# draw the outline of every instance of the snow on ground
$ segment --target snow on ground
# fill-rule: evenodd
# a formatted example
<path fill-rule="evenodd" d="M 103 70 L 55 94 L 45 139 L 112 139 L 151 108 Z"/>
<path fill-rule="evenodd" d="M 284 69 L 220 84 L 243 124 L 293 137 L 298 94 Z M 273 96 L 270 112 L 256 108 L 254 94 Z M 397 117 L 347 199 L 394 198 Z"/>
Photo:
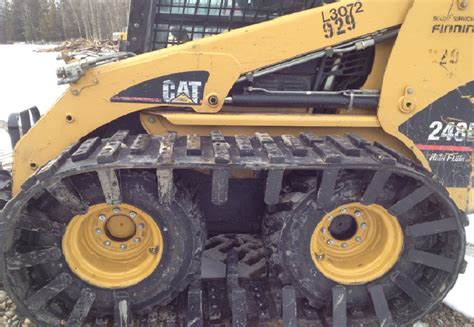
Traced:
<path fill-rule="evenodd" d="M 33 51 L 45 46 L 25 45 L 0 45 L 0 120 L 6 121 L 10 113 L 24 110 L 36 105 L 42 113 L 46 112 L 55 101 L 65 90 L 66 86 L 57 86 L 55 72 L 57 67 L 64 63 L 56 61 L 57 53 L 38 53 Z M 446 304 L 467 316 L 474 319 L 474 307 L 471 302 L 474 292 L 474 257 L 466 256 L 468 263 L 466 274 L 460 276 L 456 285 L 445 300 Z M 9 137 L 5 131 L 0 130 L 0 154 L 11 150 Z M 470 215 L 471 226 L 466 229 L 468 243 L 474 244 L 474 215 Z"/>
<path fill-rule="evenodd" d="M 64 62 L 56 60 L 58 53 L 39 53 L 33 51 L 47 46 L 29 45 L 0 45 L 0 120 L 7 121 L 8 117 L 10 113 L 22 111 L 36 105 L 43 114 L 65 90 L 65 86 L 57 86 L 56 72 L 56 68 Z M 11 149 L 9 137 L 5 131 L 0 130 L 0 153 L 12 150 Z"/>

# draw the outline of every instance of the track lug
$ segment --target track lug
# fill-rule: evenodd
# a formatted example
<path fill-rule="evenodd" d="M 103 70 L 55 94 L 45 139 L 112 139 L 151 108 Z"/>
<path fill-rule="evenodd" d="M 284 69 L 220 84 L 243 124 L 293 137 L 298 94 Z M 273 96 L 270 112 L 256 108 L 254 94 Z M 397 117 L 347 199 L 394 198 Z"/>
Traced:
<path fill-rule="evenodd" d="M 99 164 L 103 164 L 115 162 L 117 158 L 122 146 L 122 142 L 118 141 L 110 141 L 105 144 L 105 145 L 100 151 L 98 155 L 97 156 L 97 163 Z"/>
<path fill-rule="evenodd" d="M 130 147 L 130 153 L 136 155 L 140 155 L 145 154 L 150 144 L 151 140 L 151 135 L 147 134 L 141 134 L 136 137 L 134 141 Z"/>
<path fill-rule="evenodd" d="M 72 279 L 70 275 L 66 273 L 62 273 L 52 280 L 25 300 L 25 303 L 30 310 L 38 310 L 42 308 L 52 299 L 58 294 L 71 285 Z"/>
<path fill-rule="evenodd" d="M 362 204 L 369 205 L 374 203 L 380 195 L 383 190 L 385 185 L 391 177 L 392 173 L 388 171 L 379 170 L 375 173 L 362 198 Z"/>
<path fill-rule="evenodd" d="M 319 187 L 317 201 L 318 205 L 323 208 L 329 205 L 334 191 L 337 179 L 339 172 L 340 171 L 332 169 L 328 169 L 324 171 L 321 183 Z"/>
<path fill-rule="evenodd" d="M 97 171 L 98 176 L 103 192 L 106 202 L 111 205 L 117 205 L 122 203 L 122 198 L 119 181 L 115 171 L 111 169 L 106 170 L 101 170 Z"/>
<path fill-rule="evenodd" d="M 129 135 L 129 131 L 127 130 L 118 130 L 110 139 L 110 141 L 117 141 L 125 144 Z"/>
<path fill-rule="evenodd" d="M 67 322 L 66 325 L 72 327 L 80 327 L 83 325 L 86 318 L 96 298 L 96 294 L 91 291 L 92 290 L 86 289 L 82 289 L 80 296 L 76 302 Z"/>
<path fill-rule="evenodd" d="M 171 164 L 173 160 L 174 154 L 175 142 L 177 137 L 177 133 L 171 132 L 163 135 L 161 139 L 160 146 L 159 154 L 160 154 L 161 161 L 166 164 Z"/>
<path fill-rule="evenodd" d="M 123 292 L 117 291 L 119 292 L 114 292 L 114 300 L 115 304 L 114 309 L 114 327 L 130 327 L 133 325 L 131 324 L 132 320 L 130 307 L 129 300 L 129 295 L 127 292 Z"/>
<path fill-rule="evenodd" d="M 284 174 L 284 170 L 269 170 L 266 181 L 265 196 L 264 200 L 267 205 L 276 205 L 279 201 L 283 180 Z"/>
<path fill-rule="evenodd" d="M 187 138 L 187 155 L 190 156 L 201 156 L 202 154 L 201 137 L 197 135 L 188 135 Z"/>
<path fill-rule="evenodd" d="M 402 273 L 397 271 L 391 275 L 391 280 L 402 290 L 411 298 L 422 308 L 428 309 L 432 305 L 433 299 L 431 295 L 421 288 L 410 278 L 406 275 Z"/>
<path fill-rule="evenodd" d="M 45 249 L 31 252 L 23 254 L 17 254 L 7 259 L 7 270 L 18 270 L 26 268 L 35 266 L 41 264 L 58 260 L 62 255 L 61 249 L 54 247 Z"/>
<path fill-rule="evenodd" d="M 98 148 L 101 143 L 101 139 L 98 137 L 94 137 L 83 142 L 76 151 L 72 154 L 71 159 L 73 162 L 77 162 L 83 160 L 88 159 L 93 152 Z"/>
<path fill-rule="evenodd" d="M 327 138 L 328 143 L 332 144 L 334 146 L 346 156 L 355 157 L 360 157 L 361 153 L 361 150 L 353 145 L 349 139 L 341 137 L 337 137 L 329 136 Z"/>
<path fill-rule="evenodd" d="M 292 135 L 282 135 L 282 138 L 281 136 L 283 142 L 287 147 L 291 149 L 293 156 L 298 157 L 303 157 L 307 156 L 308 152 L 308 150 L 303 144 L 301 140 Z"/>
<path fill-rule="evenodd" d="M 156 172 L 158 184 L 158 198 L 160 204 L 170 204 L 172 200 L 173 186 L 174 182 L 173 181 L 173 170 L 167 169 L 157 169 Z"/>
<path fill-rule="evenodd" d="M 324 162 L 330 164 L 335 164 L 340 163 L 342 162 L 342 158 L 341 154 L 336 151 L 331 147 L 325 143 L 313 143 L 312 147 L 316 154 L 319 155 Z"/>
<path fill-rule="evenodd" d="M 312 133 L 301 133 L 300 135 L 300 139 L 302 140 L 305 145 L 313 147 L 312 146 L 315 144 L 320 143 L 324 143 L 324 139 Z"/>
<path fill-rule="evenodd" d="M 255 152 L 251 142 L 250 138 L 246 136 L 235 136 L 236 144 L 238 148 L 240 156 L 243 157 L 251 157 L 255 156 Z"/>
<path fill-rule="evenodd" d="M 332 288 L 332 297 L 333 319 L 333 327 L 343 327 L 347 326 L 347 301 L 346 288 L 341 285 L 337 285 Z"/>
<path fill-rule="evenodd" d="M 228 198 L 229 178 L 229 170 L 225 169 L 214 169 L 212 175 L 212 203 L 215 205 L 220 206 L 227 202 Z"/>
<path fill-rule="evenodd" d="M 374 306 L 375 312 L 380 324 L 380 326 L 385 327 L 391 327 L 395 326 L 387 301 L 382 285 L 370 285 L 368 289 Z"/>
<path fill-rule="evenodd" d="M 199 276 L 190 286 L 188 290 L 188 294 L 187 321 L 187 327 L 199 327 L 203 326 L 203 295 L 201 281 Z"/>
<path fill-rule="evenodd" d="M 238 255 L 235 250 L 231 250 L 228 255 L 227 262 L 227 286 L 229 299 L 229 303 L 231 307 L 232 315 L 232 327 L 243 327 L 247 326 L 247 317 L 246 315 L 248 307 L 247 306 L 246 291 L 239 286 L 238 263 Z"/>
<path fill-rule="evenodd" d="M 282 292 L 282 300 L 283 322 L 283 326 L 288 327 L 298 327 L 297 314 L 297 307 L 296 292 L 293 286 L 284 286 Z"/>

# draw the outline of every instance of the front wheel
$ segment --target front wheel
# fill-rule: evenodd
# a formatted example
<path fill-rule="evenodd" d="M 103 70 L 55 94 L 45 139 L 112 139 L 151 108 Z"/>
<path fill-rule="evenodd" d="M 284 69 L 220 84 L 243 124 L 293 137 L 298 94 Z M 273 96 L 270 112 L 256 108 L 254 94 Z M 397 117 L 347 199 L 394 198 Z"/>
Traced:
<path fill-rule="evenodd" d="M 111 204 L 107 200 L 99 176 L 100 172 L 90 172 L 67 177 L 28 198 L 19 197 L 12 200 L 5 210 L 6 224 L 2 235 L 5 246 L 2 252 L 4 285 L 21 313 L 42 325 L 58 325 L 79 326 L 85 323 L 105 322 L 125 325 L 135 319 L 145 318 L 159 306 L 167 304 L 186 288 L 200 268 L 200 259 L 206 235 L 201 215 L 190 193 L 179 183 L 175 183 L 173 200 L 168 204 L 160 204 L 158 197 L 157 177 L 153 170 L 115 170 L 118 185 L 113 185 L 114 192 L 119 192 L 121 201 Z"/>

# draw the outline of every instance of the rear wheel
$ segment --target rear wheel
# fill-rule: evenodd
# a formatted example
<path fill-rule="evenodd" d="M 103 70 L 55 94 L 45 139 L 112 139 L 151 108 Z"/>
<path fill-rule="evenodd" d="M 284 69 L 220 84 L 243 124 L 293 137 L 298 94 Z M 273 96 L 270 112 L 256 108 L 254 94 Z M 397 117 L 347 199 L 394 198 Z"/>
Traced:
<path fill-rule="evenodd" d="M 62 181 L 62 196 L 55 191 L 44 192 L 31 199 L 21 207 L 10 208 L 6 215 L 10 218 L 7 235 L 11 235 L 4 252 L 5 286 L 23 314 L 36 319 L 38 323 L 48 325 L 80 325 L 85 322 L 106 321 L 119 324 L 132 319 L 145 317 L 157 307 L 168 303 L 187 287 L 200 266 L 200 257 L 205 239 L 205 231 L 201 217 L 189 192 L 180 184 L 175 184 L 173 201 L 167 205 L 159 204 L 156 175 L 152 171 L 140 170 L 119 170 L 117 174 L 122 202 L 114 204 L 107 203 L 100 181 L 96 173 L 87 173 L 70 177 Z M 69 193 L 70 202 L 64 202 L 65 196 Z M 81 199 L 77 204 L 73 199 Z"/>
<path fill-rule="evenodd" d="M 454 283 L 463 266 L 464 244 L 464 229 L 461 221 L 453 215 L 448 205 L 436 194 L 430 194 L 425 187 L 409 177 L 384 172 L 356 171 L 339 171 L 331 197 L 324 197 L 324 175 L 317 177 L 308 177 L 301 182 L 288 184 L 279 204 L 270 208 L 264 223 L 265 241 L 271 250 L 272 271 L 286 284 L 291 284 L 319 310 L 324 320 L 335 325 L 382 324 L 409 324 L 425 314 L 440 302 Z M 302 180 L 293 176 L 287 180 Z M 323 203 L 322 198 L 330 199 Z"/>

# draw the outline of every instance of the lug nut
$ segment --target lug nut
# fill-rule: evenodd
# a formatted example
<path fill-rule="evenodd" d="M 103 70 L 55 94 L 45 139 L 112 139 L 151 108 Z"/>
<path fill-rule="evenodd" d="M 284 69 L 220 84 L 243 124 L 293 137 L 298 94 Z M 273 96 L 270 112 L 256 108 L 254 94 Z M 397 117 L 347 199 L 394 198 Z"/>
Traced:
<path fill-rule="evenodd" d="M 316 259 L 319 261 L 323 261 L 325 259 L 325 255 L 323 254 L 316 254 Z"/>
<path fill-rule="evenodd" d="M 362 214 L 360 211 L 355 211 L 355 217 L 360 217 Z"/>
<path fill-rule="evenodd" d="M 111 244 L 111 242 L 107 240 L 106 241 L 105 240 L 103 244 L 105 245 L 103 246 L 109 247 Z"/>
<path fill-rule="evenodd" d="M 95 233 L 96 231 L 97 236 L 98 235 L 102 234 L 102 230 L 100 228 L 96 228 Z"/>
<path fill-rule="evenodd" d="M 98 221 L 104 222 L 106 220 L 106 216 L 104 214 L 100 214 L 102 215 L 99 215 L 98 219 L 100 220 Z"/>
<path fill-rule="evenodd" d="M 137 236 L 134 240 L 134 243 L 137 243 L 135 244 L 140 243 L 141 239 L 138 237 Z"/>
<path fill-rule="evenodd" d="M 329 216 L 328 219 L 328 221 L 332 221 L 333 220 L 333 216 Z"/>
<path fill-rule="evenodd" d="M 144 224 L 140 223 L 139 225 L 138 223 L 138 229 L 142 230 L 143 228 L 144 230 Z"/>
<path fill-rule="evenodd" d="M 149 252 L 154 255 L 157 255 L 159 251 L 159 246 L 157 246 L 155 247 L 149 248 Z"/>
<path fill-rule="evenodd" d="M 114 208 L 113 211 L 114 214 L 119 214 L 120 213 L 120 209 L 118 208 Z"/>
<path fill-rule="evenodd" d="M 359 236 L 357 236 L 356 239 L 357 242 L 362 242 L 362 238 Z"/>
<path fill-rule="evenodd" d="M 125 244 L 121 244 L 120 247 L 121 250 L 126 250 L 127 249 L 127 245 Z"/>
<path fill-rule="evenodd" d="M 361 226 L 362 229 L 367 229 L 367 227 L 368 227 L 366 223 L 362 223 Z"/>
<path fill-rule="evenodd" d="M 342 249 L 343 247 L 344 249 L 348 248 L 348 244 L 346 243 L 342 243 L 341 247 L 342 245 Z"/>
<path fill-rule="evenodd" d="M 341 210 L 342 214 L 346 214 L 347 213 L 347 209 L 345 208 L 344 208 Z"/>
<path fill-rule="evenodd" d="M 132 213 L 131 211 L 129 215 L 131 218 L 135 218 L 137 215 L 137 213 L 132 211 Z"/>
<path fill-rule="evenodd" d="M 331 246 L 332 244 L 333 246 L 334 241 L 333 240 L 329 240 L 328 239 L 327 244 Z"/>
<path fill-rule="evenodd" d="M 322 228 L 322 230 L 321 230 L 323 234 L 326 234 L 327 232 L 327 228 Z"/>

